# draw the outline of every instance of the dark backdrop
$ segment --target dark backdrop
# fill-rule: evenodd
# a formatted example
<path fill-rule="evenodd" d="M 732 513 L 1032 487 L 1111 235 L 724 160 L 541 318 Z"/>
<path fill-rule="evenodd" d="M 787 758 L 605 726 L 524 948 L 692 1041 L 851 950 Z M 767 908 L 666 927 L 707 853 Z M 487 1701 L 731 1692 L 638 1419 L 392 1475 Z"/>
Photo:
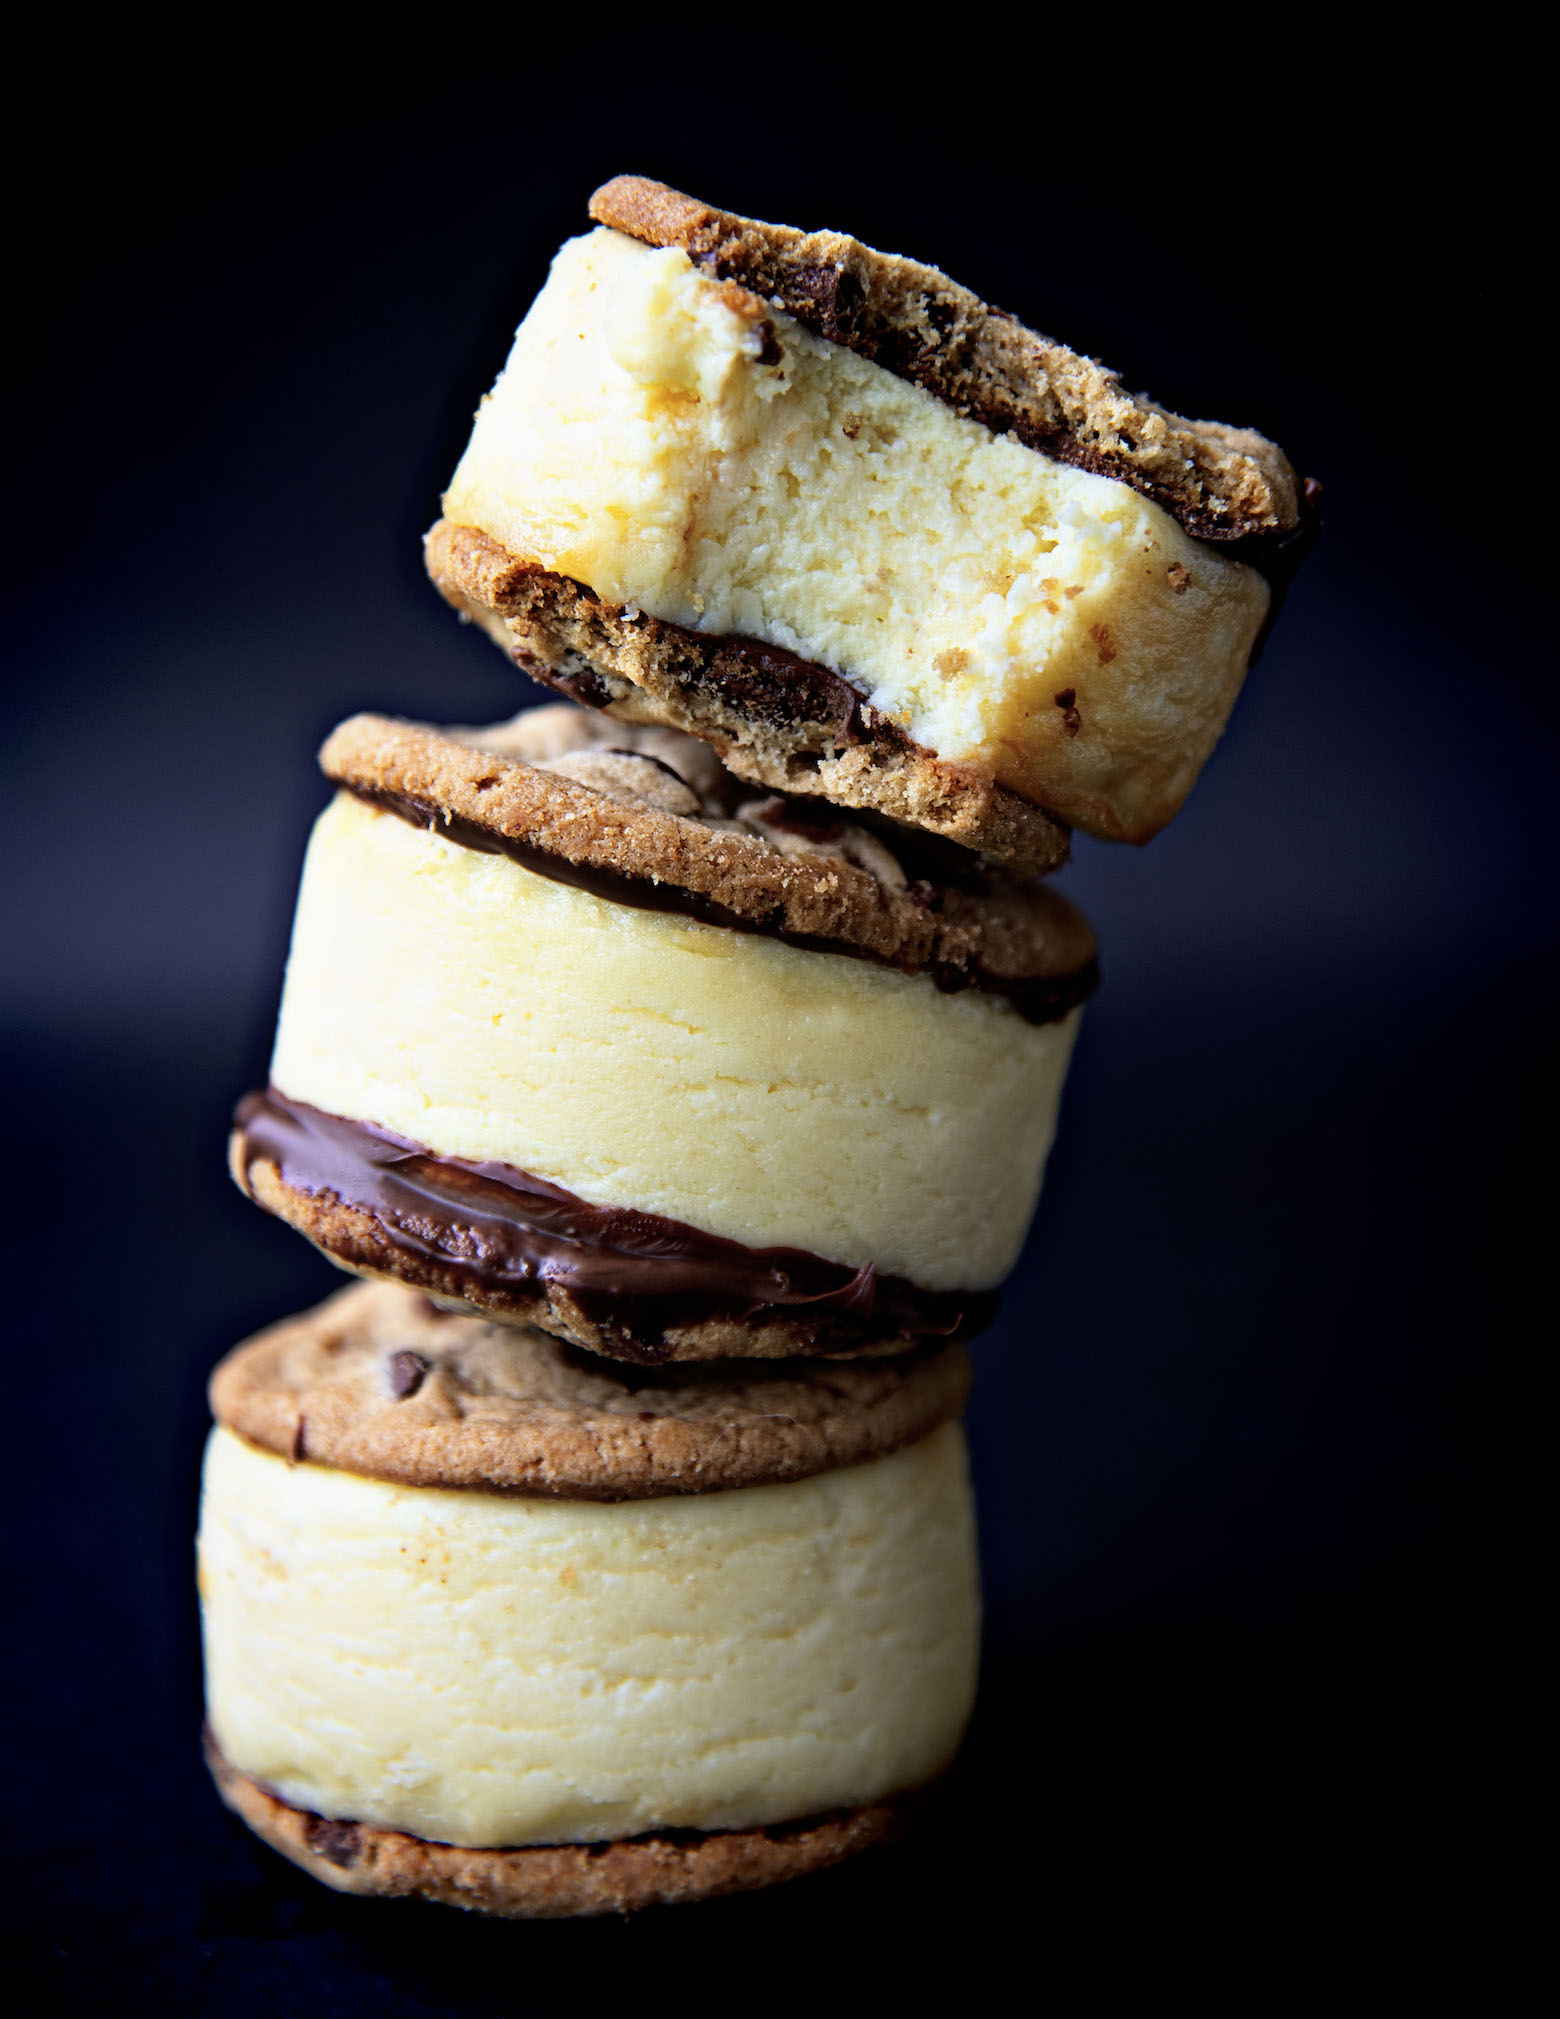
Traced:
<path fill-rule="evenodd" d="M 1165 81 L 1101 83 L 1098 116 L 1060 113 L 1013 51 L 1014 84 L 930 79 L 894 98 L 857 61 L 803 90 L 776 21 L 775 69 L 688 68 L 659 45 L 574 50 L 579 84 L 511 49 L 333 92 L 128 96 L 61 114 L 70 145 L 25 163 L 8 555 L 4 1036 L 11 1436 L 8 1442 L 9 1898 L 56 2010 L 483 2013 L 623 2002 L 899 1999 L 958 1956 L 1047 1985 L 1181 1954 L 1199 1982 L 1254 1927 L 1280 1983 L 1338 1929 L 1393 1929 L 1433 1960 L 1449 1937 L 1438 1884 L 1483 1862 L 1467 1798 L 1501 1776 L 1522 1503 L 1509 1352 L 1533 1325 L 1512 1295 L 1553 1024 L 1551 887 L 1539 869 L 1556 738 L 1541 666 L 1542 491 L 1489 451 L 1484 363 L 1510 339 L 1507 247 L 1492 239 L 1483 137 L 1358 93 L 1294 117 L 1253 86 Z M 335 1287 L 330 1268 L 235 1194 L 221 1168 L 229 1102 L 262 1078 L 322 732 L 356 707 L 480 721 L 526 701 L 526 684 L 424 584 L 417 543 L 514 323 L 598 180 L 634 167 L 752 213 L 838 227 L 930 259 L 1182 408 L 1264 427 L 1327 485 L 1327 530 L 1188 810 L 1146 853 L 1081 842 L 1064 882 L 1099 924 L 1106 985 L 1087 1016 L 1043 1205 L 1000 1323 L 981 1345 L 972 1416 L 991 1610 L 987 1684 L 967 1759 L 940 1820 L 904 1850 L 777 1895 L 608 1926 L 514 1928 L 324 1895 L 247 1839 L 203 1781 L 190 1549 L 207 1368 L 237 1337 Z"/>

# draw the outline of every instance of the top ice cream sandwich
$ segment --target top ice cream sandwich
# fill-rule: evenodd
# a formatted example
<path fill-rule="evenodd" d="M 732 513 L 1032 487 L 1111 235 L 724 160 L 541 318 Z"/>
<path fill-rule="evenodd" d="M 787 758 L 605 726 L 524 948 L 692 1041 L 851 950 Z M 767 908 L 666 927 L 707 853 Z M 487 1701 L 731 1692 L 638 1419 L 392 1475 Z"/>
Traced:
<path fill-rule="evenodd" d="M 591 199 L 599 229 L 564 245 L 481 412 L 426 548 L 434 581 L 540 680 L 624 720 L 670 724 L 708 740 L 737 775 L 773 789 L 818 795 L 939 834 L 1025 873 L 1056 866 L 1071 828 L 1141 843 L 1173 817 L 1222 731 L 1276 592 L 1315 523 L 1313 490 L 1260 434 L 1180 417 L 1122 388 L 1114 373 L 1023 326 L 935 270 L 834 233 L 806 233 L 721 212 L 640 177 L 619 177 Z"/>

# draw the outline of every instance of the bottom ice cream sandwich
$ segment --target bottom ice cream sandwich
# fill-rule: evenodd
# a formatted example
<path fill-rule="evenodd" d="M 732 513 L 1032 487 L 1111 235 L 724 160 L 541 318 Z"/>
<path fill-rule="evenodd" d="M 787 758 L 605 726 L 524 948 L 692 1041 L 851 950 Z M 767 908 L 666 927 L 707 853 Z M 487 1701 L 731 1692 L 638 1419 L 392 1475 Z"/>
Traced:
<path fill-rule="evenodd" d="M 969 1383 L 968 1355 L 955 1343 L 881 1362 L 642 1370 L 609 1365 L 532 1329 L 448 1315 L 399 1287 L 361 1285 L 237 1348 L 214 1374 L 199 1546 L 210 1762 L 224 1800 L 268 1843 L 339 1891 L 413 1895 L 515 1917 L 590 1914 L 749 1889 L 830 1865 L 893 1834 L 908 1802 L 951 1764 L 974 1698 L 979 1614 L 972 1507 L 958 1417 Z"/>

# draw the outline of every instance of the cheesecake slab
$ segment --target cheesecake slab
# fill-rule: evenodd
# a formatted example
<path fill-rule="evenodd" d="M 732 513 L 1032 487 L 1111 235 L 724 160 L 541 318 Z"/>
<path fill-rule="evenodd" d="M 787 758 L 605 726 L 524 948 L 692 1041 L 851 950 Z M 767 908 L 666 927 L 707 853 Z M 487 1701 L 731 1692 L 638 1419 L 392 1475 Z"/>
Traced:
<path fill-rule="evenodd" d="M 346 1889 L 419 1894 L 502 1914 L 596 1912 L 774 1882 L 882 1840 L 902 1799 L 937 1779 L 955 1755 L 974 1693 L 979 1616 L 973 1521 L 958 1415 L 970 1378 L 963 1348 L 943 1345 L 899 1363 L 645 1370 L 611 1367 L 541 1332 L 445 1314 L 399 1286 L 360 1285 L 238 1347 L 215 1372 L 198 1554 L 212 1769 L 227 1802 L 282 1853 Z"/>
<path fill-rule="evenodd" d="M 1175 814 L 1218 738 L 1282 584 L 1315 526 L 1315 499 L 1274 446 L 1250 431 L 1186 420 L 1122 389 L 1114 374 L 1030 331 L 937 272 L 833 233 L 805 234 L 723 213 L 638 178 L 619 178 L 592 199 L 598 230 L 563 247 L 482 410 L 426 548 L 433 580 L 537 677 L 626 720 L 665 722 L 710 740 L 728 767 L 754 782 L 878 812 L 1032 873 L 1056 866 L 1071 828 L 1143 842 Z"/>

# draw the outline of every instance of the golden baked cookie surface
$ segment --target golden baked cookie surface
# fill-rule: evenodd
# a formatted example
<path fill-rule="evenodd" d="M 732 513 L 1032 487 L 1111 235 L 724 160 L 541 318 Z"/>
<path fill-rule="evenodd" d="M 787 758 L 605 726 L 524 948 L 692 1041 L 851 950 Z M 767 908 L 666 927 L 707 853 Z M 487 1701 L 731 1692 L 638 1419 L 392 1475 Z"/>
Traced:
<path fill-rule="evenodd" d="M 321 767 L 334 783 L 453 838 L 536 850 L 522 860 L 545 875 L 549 858 L 584 875 L 600 872 L 599 894 L 672 910 L 678 889 L 704 904 L 689 915 L 777 933 L 807 944 L 865 956 L 908 972 L 931 969 L 981 982 L 1074 982 L 1086 990 L 1096 947 L 1089 924 L 1049 886 L 979 876 L 968 861 L 920 863 L 916 836 L 867 828 L 842 815 L 744 790 L 693 737 L 627 727 L 576 708 L 554 706 L 487 729 L 449 732 L 369 714 L 353 717 L 335 729 L 321 750 Z"/>
<path fill-rule="evenodd" d="M 275 1454 L 404 1484 L 611 1501 L 726 1490 L 793 1479 L 878 1457 L 927 1435 L 960 1410 L 970 1381 L 968 1356 L 960 1345 L 896 1359 L 757 1371 L 722 1367 L 629 1372 L 573 1352 L 548 1333 L 443 1313 L 416 1294 L 393 1285 L 364 1285 L 343 1290 L 314 1310 L 271 1328 L 233 1351 L 212 1376 L 211 1403 L 217 1422 Z"/>

